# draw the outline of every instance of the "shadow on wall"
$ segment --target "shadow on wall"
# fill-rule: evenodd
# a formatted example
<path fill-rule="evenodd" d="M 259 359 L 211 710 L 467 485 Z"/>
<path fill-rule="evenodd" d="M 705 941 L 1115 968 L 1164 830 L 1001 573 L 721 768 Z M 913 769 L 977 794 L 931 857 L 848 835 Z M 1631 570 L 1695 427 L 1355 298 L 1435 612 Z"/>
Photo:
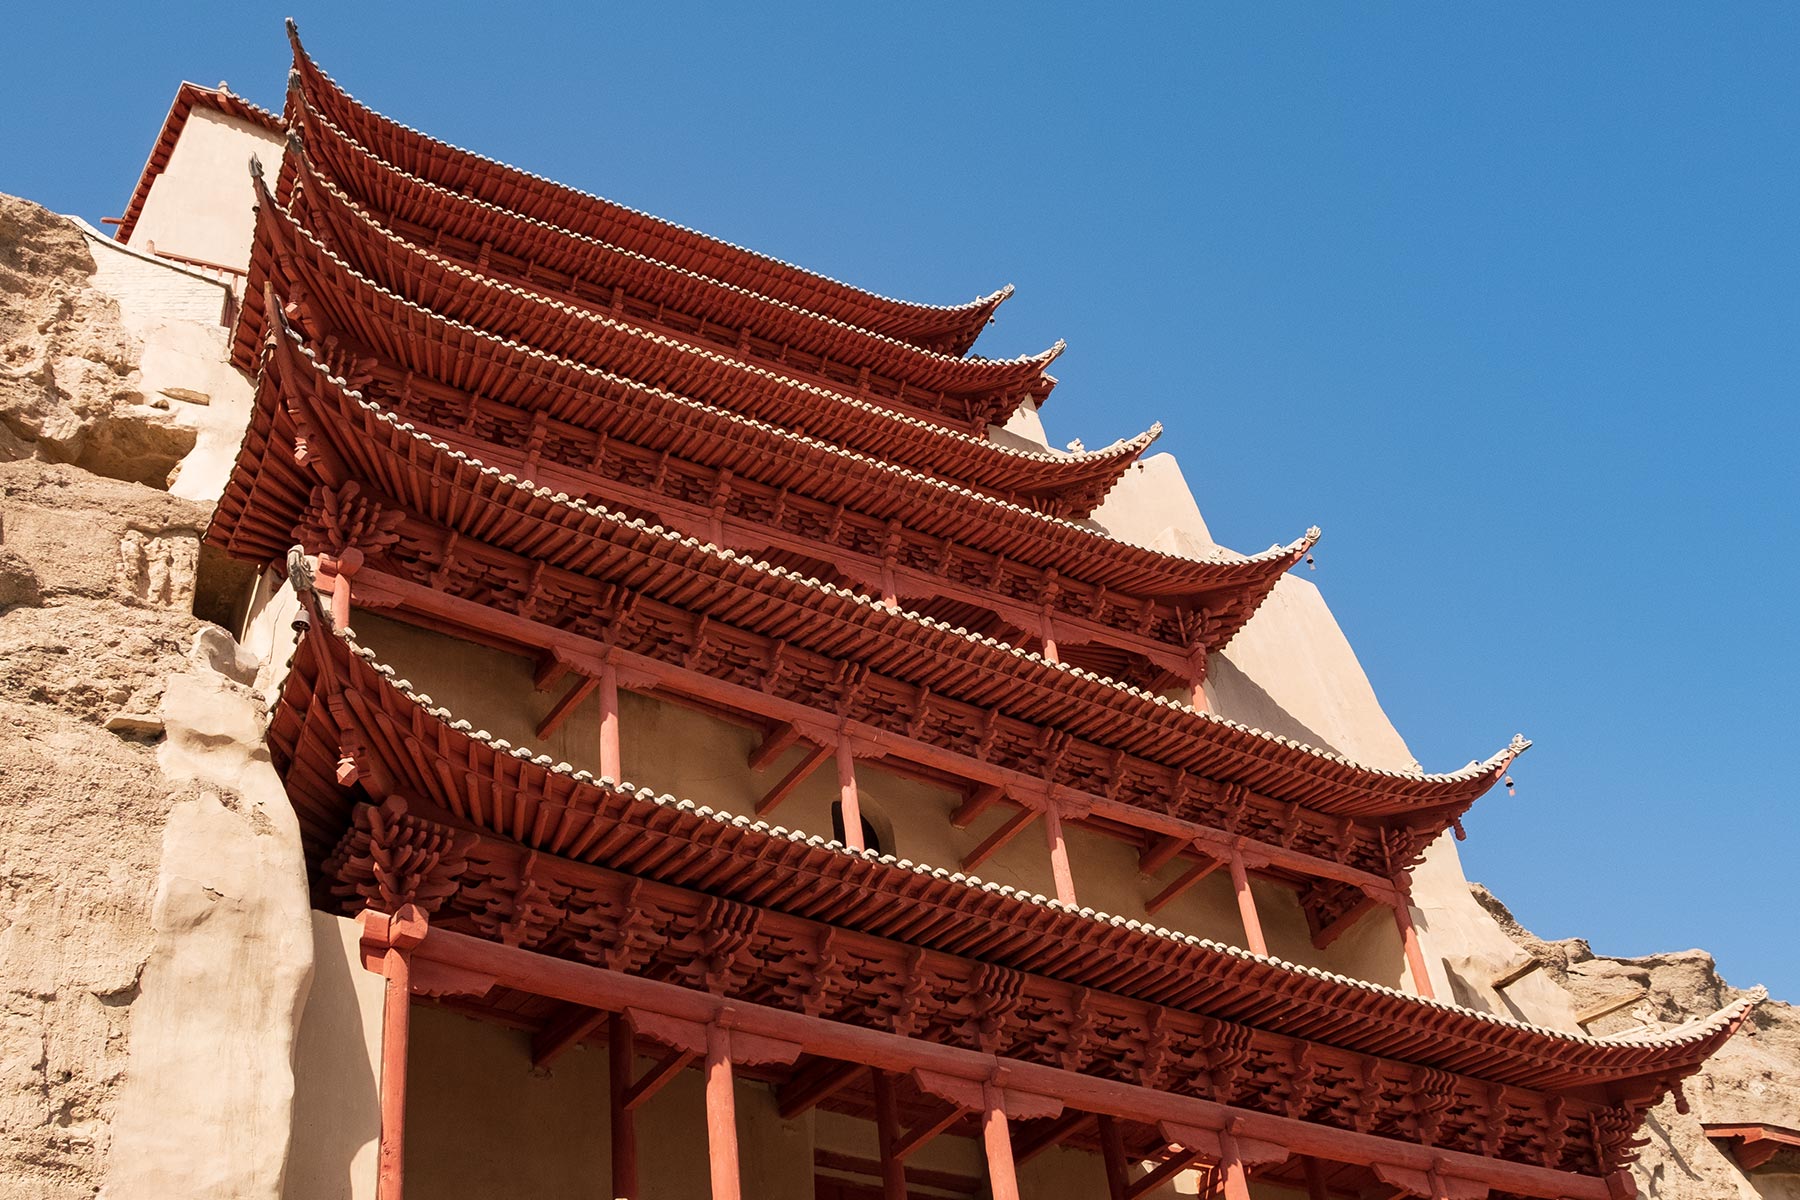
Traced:
<path fill-rule="evenodd" d="M 1216 697 L 1218 713 L 1234 721 L 1299 741 L 1314 748 L 1338 754 L 1342 751 L 1291 714 L 1261 686 L 1223 655 L 1214 653 L 1209 660 L 1207 671 L 1208 687 Z"/>
<path fill-rule="evenodd" d="M 295 1087 L 292 1136 L 283 1188 L 284 1200 L 363 1200 L 374 1195 L 376 1148 L 380 1118 L 378 1082 L 374 1065 L 380 1037 L 380 978 L 363 971 L 357 959 L 360 928 L 353 922 L 316 912 L 312 913 L 315 943 L 315 970 L 295 1048 Z"/>

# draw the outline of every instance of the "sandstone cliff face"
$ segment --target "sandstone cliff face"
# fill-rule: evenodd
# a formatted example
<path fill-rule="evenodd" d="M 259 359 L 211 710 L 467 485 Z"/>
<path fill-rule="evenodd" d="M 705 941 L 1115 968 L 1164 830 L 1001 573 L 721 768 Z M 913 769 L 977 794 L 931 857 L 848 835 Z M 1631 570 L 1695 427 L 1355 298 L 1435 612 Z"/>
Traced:
<path fill-rule="evenodd" d="M 297 834 L 262 744 L 260 707 L 229 636 L 193 615 L 199 540 L 211 506 L 160 491 L 195 442 L 194 431 L 140 390 L 140 340 L 124 326 L 116 302 L 89 284 L 95 264 L 78 227 L 33 205 L 0 195 L 0 1197 L 93 1196 L 107 1176 L 111 1149 L 115 1195 L 276 1195 L 286 1133 L 281 1082 L 311 947 Z M 180 1174 L 146 1183 L 148 1129 L 181 1121 L 190 1084 L 233 1110 L 216 1124 L 240 1132 L 233 1145 L 209 1146 L 184 1129 Z M 221 1013 L 234 1029 L 181 1027 L 169 1009 Z M 171 1076 L 168 1057 L 202 1066 L 204 1078 Z"/>
<path fill-rule="evenodd" d="M 1800 1175 L 1786 1154 L 1747 1176 L 1727 1154 L 1704 1136 L 1703 1124 L 1770 1124 L 1800 1128 L 1800 1008 L 1772 999 L 1760 1004 L 1748 1026 L 1716 1055 L 1683 1089 L 1689 1111 L 1682 1113 L 1673 1097 L 1652 1111 L 1641 1136 L 1647 1139 L 1636 1172 L 1640 1194 L 1653 1200 L 1719 1200 L 1725 1198 L 1792 1200 L 1800 1197 Z M 1743 994 L 1720 978 L 1712 957 L 1700 949 L 1625 959 L 1598 955 L 1581 938 L 1546 942 L 1523 928 L 1501 902 L 1479 883 L 1470 890 L 1520 947 L 1540 963 L 1540 973 L 1571 994 L 1578 1013 L 1623 1005 L 1587 1025 L 1589 1032 L 1602 1035 L 1669 1028 L 1717 1010 Z"/>

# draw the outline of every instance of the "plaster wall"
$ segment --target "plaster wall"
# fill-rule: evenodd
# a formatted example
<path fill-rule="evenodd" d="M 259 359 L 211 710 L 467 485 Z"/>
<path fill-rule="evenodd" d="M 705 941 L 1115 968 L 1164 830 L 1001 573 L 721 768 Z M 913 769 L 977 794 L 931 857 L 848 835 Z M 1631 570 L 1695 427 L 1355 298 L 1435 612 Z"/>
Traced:
<path fill-rule="evenodd" d="M 310 916 L 315 976 L 300 1021 L 294 1052 L 295 1085 L 289 1163 L 282 1194 L 286 1200 L 374 1200 L 379 1128 L 379 1059 L 384 984 L 381 977 L 364 969 L 359 958 L 360 927 L 355 921 L 314 911 Z"/>
<path fill-rule="evenodd" d="M 125 328 L 140 340 L 138 389 L 144 403 L 165 413 L 169 425 L 186 432 L 191 441 L 165 485 L 172 494 L 209 503 L 216 502 L 223 492 L 250 417 L 254 394 L 253 384 L 228 363 L 226 316 L 232 304 L 229 287 L 118 243 L 83 224 L 82 229 L 95 262 L 94 288 L 115 300 Z"/>
<path fill-rule="evenodd" d="M 231 267 L 248 264 L 252 242 L 254 194 L 247 165 L 252 155 L 260 157 L 268 179 L 273 180 L 286 146 L 280 137 L 252 124 L 197 105 L 190 112 L 163 171 L 154 179 L 128 244 Z"/>

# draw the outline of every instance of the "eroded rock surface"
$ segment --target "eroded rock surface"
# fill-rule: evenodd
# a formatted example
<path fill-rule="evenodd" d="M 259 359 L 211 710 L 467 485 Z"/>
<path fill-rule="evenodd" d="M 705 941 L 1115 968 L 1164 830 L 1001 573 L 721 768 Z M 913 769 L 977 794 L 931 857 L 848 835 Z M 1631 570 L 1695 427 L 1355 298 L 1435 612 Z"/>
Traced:
<path fill-rule="evenodd" d="M 262 707 L 228 634 L 192 615 L 200 539 L 211 506 L 160 491 L 195 437 L 138 392 L 138 342 L 122 328 L 117 302 L 88 285 L 95 266 L 79 228 L 37 206 L 0 195 L 0 1199 L 93 1197 L 103 1186 L 111 1196 L 276 1196 L 285 1155 L 292 1035 L 310 964 L 310 931 L 296 828 L 262 741 Z M 196 1143 L 194 1104 L 206 1105 L 219 1144 Z M 180 1127 L 182 1145 L 156 1144 L 153 1130 Z"/>
<path fill-rule="evenodd" d="M 1705 1137 L 1704 1124 L 1769 1124 L 1800 1128 L 1800 1008 L 1771 998 L 1759 1005 L 1749 1024 L 1684 1085 L 1687 1114 L 1673 1097 L 1651 1112 L 1642 1135 L 1647 1139 L 1636 1172 L 1640 1194 L 1653 1200 L 1794 1200 L 1800 1196 L 1800 1165 L 1785 1154 L 1746 1178 L 1725 1151 Z M 1597 955 L 1584 939 L 1546 941 L 1526 930 L 1488 889 L 1473 883 L 1470 890 L 1523 950 L 1539 961 L 1542 974 L 1570 993 L 1579 1013 L 1621 1006 L 1587 1024 L 1590 1033 L 1607 1035 L 1664 1030 L 1711 1013 L 1744 994 L 1721 979 L 1711 955 L 1696 949 L 1629 959 Z"/>

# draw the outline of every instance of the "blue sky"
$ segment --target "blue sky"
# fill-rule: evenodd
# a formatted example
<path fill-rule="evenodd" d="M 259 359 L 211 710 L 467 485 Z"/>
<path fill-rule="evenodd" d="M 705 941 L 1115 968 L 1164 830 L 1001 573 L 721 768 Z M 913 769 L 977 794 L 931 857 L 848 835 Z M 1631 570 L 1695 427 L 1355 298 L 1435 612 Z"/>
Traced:
<path fill-rule="evenodd" d="M 1469 818 L 1464 862 L 1542 936 L 1585 936 L 1607 954 L 1710 948 L 1730 980 L 1798 1000 L 1795 628 L 1800 289 L 1800 7 L 1771 5 L 1172 6 L 1090 17 L 1073 9 L 908 3 L 904 7 L 295 5 L 304 36 L 327 68 L 376 108 L 463 145 L 886 293 L 946 303 L 1017 284 L 979 349 L 1004 356 L 1070 341 L 1045 418 L 1053 438 L 1099 444 L 1162 420 L 1217 538 L 1247 550 L 1324 526 L 1316 575 L 1394 720 L 1428 769 L 1454 769 L 1524 731 L 1539 744 L 1517 767 L 1518 796 L 1489 795 Z M 278 108 L 287 62 L 278 9 L 20 6 L 0 47 L 0 188 L 94 220 L 120 212 L 178 80 L 217 83 Z"/>

